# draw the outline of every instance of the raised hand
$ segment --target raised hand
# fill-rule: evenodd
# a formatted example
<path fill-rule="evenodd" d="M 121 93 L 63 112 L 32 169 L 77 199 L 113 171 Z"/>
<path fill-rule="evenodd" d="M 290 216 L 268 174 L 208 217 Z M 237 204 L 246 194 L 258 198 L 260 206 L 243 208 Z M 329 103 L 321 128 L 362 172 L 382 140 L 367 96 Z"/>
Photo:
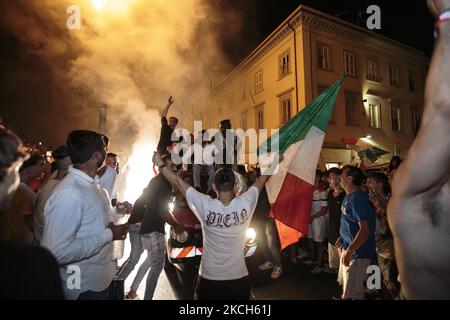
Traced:
<path fill-rule="evenodd" d="M 168 100 L 168 102 L 167 106 L 170 107 L 174 102 L 174 100 L 172 96 L 170 96 Z"/>
<path fill-rule="evenodd" d="M 153 157 L 153 162 L 156 166 L 161 167 L 165 163 L 163 159 L 162 159 L 160 154 L 159 153 L 155 153 Z"/>
<path fill-rule="evenodd" d="M 450 10 L 450 0 L 427 0 L 427 3 L 430 10 L 432 14 L 436 17 L 437 17 L 441 14 L 446 10 Z"/>

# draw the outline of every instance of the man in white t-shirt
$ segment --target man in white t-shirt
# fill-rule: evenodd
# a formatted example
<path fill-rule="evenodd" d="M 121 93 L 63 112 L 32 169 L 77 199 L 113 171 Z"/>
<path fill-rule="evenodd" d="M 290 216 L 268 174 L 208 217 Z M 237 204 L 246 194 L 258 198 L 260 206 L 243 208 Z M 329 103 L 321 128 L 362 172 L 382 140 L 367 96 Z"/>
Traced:
<path fill-rule="evenodd" d="M 213 199 L 209 196 L 202 194 L 186 183 L 174 173 L 165 167 L 165 163 L 159 155 L 155 156 L 155 163 L 169 182 L 177 188 L 186 198 L 188 205 L 202 224 L 203 240 L 203 253 L 196 287 L 195 298 L 199 300 L 210 299 L 237 299 L 244 300 L 250 298 L 250 285 L 248 279 L 248 271 L 245 263 L 244 250 L 246 238 L 246 231 L 249 225 L 256 206 L 259 194 L 270 176 L 262 176 L 244 193 L 236 197 L 233 191 L 235 183 L 235 175 L 231 169 L 224 168 L 217 171 L 215 176 L 214 187 L 218 195 L 217 199 Z"/>
<path fill-rule="evenodd" d="M 316 170 L 315 183 L 312 202 L 312 205 L 310 213 L 310 224 L 308 234 L 308 239 L 312 261 L 307 259 L 306 264 L 316 264 L 316 267 L 310 271 L 314 274 L 320 273 L 323 271 L 328 272 L 328 269 L 323 266 L 324 258 L 324 241 L 328 233 L 328 205 L 327 198 L 328 196 L 326 188 L 322 185 L 322 173 L 320 170 Z"/>

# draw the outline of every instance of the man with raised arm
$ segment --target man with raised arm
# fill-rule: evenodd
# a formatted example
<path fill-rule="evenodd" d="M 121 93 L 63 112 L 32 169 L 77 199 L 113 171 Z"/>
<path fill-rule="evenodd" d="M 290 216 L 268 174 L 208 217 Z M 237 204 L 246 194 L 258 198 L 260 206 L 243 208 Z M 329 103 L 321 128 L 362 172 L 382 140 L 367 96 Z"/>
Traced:
<path fill-rule="evenodd" d="M 175 186 L 186 199 L 189 206 L 202 224 L 203 240 L 203 253 L 195 293 L 195 298 L 200 300 L 209 299 L 230 299 L 247 300 L 250 296 L 250 286 L 248 278 L 248 271 L 245 263 L 244 250 L 246 239 L 246 232 L 254 212 L 260 192 L 270 176 L 266 175 L 261 176 L 246 192 L 236 197 L 233 191 L 235 183 L 235 176 L 233 170 L 226 168 L 220 169 L 216 172 L 214 186 L 218 195 L 217 200 L 199 192 L 185 182 L 166 166 L 165 162 L 158 153 L 155 157 L 155 163 L 170 183 Z"/>
<path fill-rule="evenodd" d="M 429 9 L 437 19 L 437 40 L 426 84 L 424 112 L 420 130 L 410 150 L 407 158 L 398 169 L 392 184 L 392 196 L 388 206 L 388 220 L 394 236 L 395 249 L 402 287 L 402 292 L 407 299 L 450 299 L 450 216 L 448 208 L 450 201 L 450 49 L 450 0 L 428 0 Z"/>
<path fill-rule="evenodd" d="M 161 128 L 160 137 L 157 148 L 158 153 L 163 154 L 168 154 L 167 148 L 171 143 L 171 138 L 172 134 L 176 127 L 178 123 L 178 119 L 175 117 L 170 117 L 168 122 L 166 117 L 170 107 L 175 102 L 172 96 L 168 98 L 168 102 L 166 106 L 163 110 L 161 118 L 161 123 L 162 127 Z"/>

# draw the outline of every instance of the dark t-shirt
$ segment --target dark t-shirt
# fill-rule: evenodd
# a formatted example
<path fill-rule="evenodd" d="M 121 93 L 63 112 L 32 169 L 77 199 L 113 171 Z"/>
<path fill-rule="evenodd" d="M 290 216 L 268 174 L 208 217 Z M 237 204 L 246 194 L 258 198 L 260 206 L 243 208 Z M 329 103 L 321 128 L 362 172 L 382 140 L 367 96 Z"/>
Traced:
<path fill-rule="evenodd" d="M 172 193 L 172 189 L 170 184 L 162 174 L 159 174 L 151 180 L 142 197 L 145 199 L 145 210 L 142 223 L 141 225 L 140 234 L 147 234 L 153 232 L 165 233 L 164 227 L 165 221 L 161 218 L 169 213 L 169 203 Z"/>
<path fill-rule="evenodd" d="M 170 145 L 171 141 L 171 137 L 174 130 L 168 125 L 168 122 L 166 117 L 162 117 L 161 120 L 161 127 L 160 138 L 158 143 L 157 150 L 160 154 L 167 153 L 167 147 Z"/>
<path fill-rule="evenodd" d="M 339 237 L 341 218 L 341 208 L 342 202 L 345 196 L 345 190 L 336 197 L 334 197 L 334 190 L 330 190 L 328 196 L 329 221 L 329 233 L 328 240 L 330 244 L 335 245 L 337 240 Z"/>
<path fill-rule="evenodd" d="M 222 136 L 222 144 L 223 142 L 222 148 L 219 149 L 216 157 L 222 161 L 221 165 L 225 165 L 224 167 L 230 166 L 237 163 L 238 157 L 242 148 L 242 139 L 234 132 L 229 136 L 233 138 L 232 139 L 229 146 L 227 146 L 227 137 L 226 132 L 219 132 Z"/>
<path fill-rule="evenodd" d="M 265 222 L 269 219 L 269 215 L 271 208 L 267 193 L 266 188 L 264 187 L 261 192 L 258 199 L 257 205 L 254 212 L 253 218 L 257 223 L 261 223 Z"/>
<path fill-rule="evenodd" d="M 2 258 L 0 265 L 0 273 L 2 277 L 0 284 L 0 300 L 62 300 L 64 297 L 58 264 L 55 259 L 49 251 L 43 248 L 29 245 L 5 242 L 0 242 L 0 255 Z"/>
<path fill-rule="evenodd" d="M 375 214 L 371 206 L 370 206 L 367 193 L 361 190 L 359 190 L 345 196 L 342 205 L 342 213 L 340 231 L 342 248 L 347 249 L 356 236 L 359 230 L 359 221 L 367 221 L 369 224 L 370 232 L 367 240 L 354 254 L 354 258 L 359 259 L 372 259 L 376 258 L 375 243 L 375 229 L 376 225 L 375 218 Z"/>

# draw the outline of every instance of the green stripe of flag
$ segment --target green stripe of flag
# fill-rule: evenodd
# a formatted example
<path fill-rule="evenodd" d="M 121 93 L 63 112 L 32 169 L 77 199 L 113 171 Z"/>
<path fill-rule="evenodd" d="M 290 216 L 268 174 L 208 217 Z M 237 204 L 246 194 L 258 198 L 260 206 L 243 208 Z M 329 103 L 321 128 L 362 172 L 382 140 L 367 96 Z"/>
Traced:
<path fill-rule="evenodd" d="M 271 143 L 272 139 L 278 139 L 280 154 L 283 154 L 290 145 L 299 141 L 302 141 L 311 127 L 314 126 L 325 132 L 332 114 L 333 110 L 339 90 L 346 76 L 344 74 L 339 80 L 324 91 L 313 101 L 288 122 L 279 130 L 278 135 L 273 135 L 265 142 L 260 145 L 258 149 L 258 154 L 263 154 L 270 151 Z"/>

